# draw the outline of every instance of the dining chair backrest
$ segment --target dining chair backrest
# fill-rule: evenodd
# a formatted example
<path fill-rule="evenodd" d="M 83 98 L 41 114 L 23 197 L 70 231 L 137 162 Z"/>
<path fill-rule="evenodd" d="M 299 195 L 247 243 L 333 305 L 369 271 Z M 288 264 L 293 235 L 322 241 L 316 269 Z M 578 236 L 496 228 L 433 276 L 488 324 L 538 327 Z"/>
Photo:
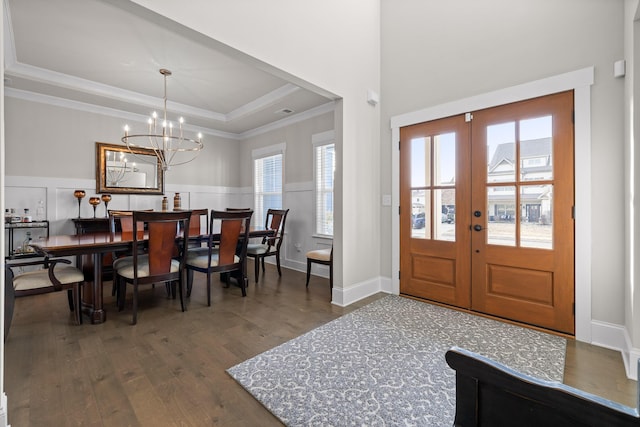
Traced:
<path fill-rule="evenodd" d="M 123 239 L 133 239 L 133 211 L 129 210 L 109 210 L 109 231 L 112 233 L 121 232 Z M 143 232 L 144 228 L 139 225 L 139 229 Z M 147 212 L 151 212 L 153 210 L 146 210 Z"/>
<path fill-rule="evenodd" d="M 208 231 L 209 224 L 208 220 L 209 210 L 205 208 L 206 209 L 198 209 L 192 210 L 191 218 L 190 220 L 189 237 L 194 237 L 208 234 L 209 230 Z M 204 226 L 204 231 L 203 228 L 203 224 Z"/>
<path fill-rule="evenodd" d="M 284 210 L 282 209 L 268 209 L 265 222 L 265 228 L 272 231 L 275 235 L 263 238 L 263 243 L 269 244 L 271 246 L 275 246 L 279 249 L 283 239 L 285 229 L 286 219 L 289 209 Z"/>
<path fill-rule="evenodd" d="M 218 251 L 218 264 L 223 265 L 234 264 L 237 255 L 241 263 L 245 261 L 251 217 L 254 211 L 248 210 L 239 210 L 237 211 L 211 211 L 210 222 L 210 230 L 216 229 L 220 229 L 220 239 Z"/>
<path fill-rule="evenodd" d="M 147 252 L 149 265 L 149 276 L 164 276 L 170 273 L 172 259 L 176 254 L 176 248 L 180 257 L 181 271 L 184 267 L 188 239 L 177 238 L 179 230 L 188 230 L 190 225 L 191 211 L 157 212 L 133 211 L 133 240 L 134 248 L 147 244 L 148 248 Z M 133 250 L 133 264 L 138 265 L 138 251 Z M 147 228 L 148 238 L 144 238 L 144 228 Z M 133 270 L 137 273 L 137 268 Z"/>
<path fill-rule="evenodd" d="M 226 208 L 226 211 L 233 212 L 245 211 L 249 211 L 253 212 L 251 208 L 228 208 L 230 207 Z M 244 230 L 244 228 L 241 228 L 241 234 Z"/>

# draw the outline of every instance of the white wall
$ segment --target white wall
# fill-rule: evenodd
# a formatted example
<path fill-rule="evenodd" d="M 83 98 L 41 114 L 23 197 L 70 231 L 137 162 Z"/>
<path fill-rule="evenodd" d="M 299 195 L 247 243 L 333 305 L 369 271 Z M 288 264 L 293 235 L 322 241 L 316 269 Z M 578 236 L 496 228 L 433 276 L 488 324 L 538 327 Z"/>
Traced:
<path fill-rule="evenodd" d="M 566 0 L 561 2 L 550 0 L 519 2 L 504 0 L 441 2 L 414 1 L 382 2 L 382 115 L 382 141 L 391 141 L 389 119 L 397 115 L 595 65 L 595 83 L 592 87 L 592 160 L 591 170 L 592 190 L 592 282 L 593 318 L 615 324 L 624 324 L 624 224 L 623 101 L 624 81 L 613 77 L 613 61 L 623 58 L 623 2 L 603 0 Z M 390 194 L 391 171 L 389 162 L 382 161 L 381 192 Z M 383 274 L 390 274 L 390 252 L 382 251 Z M 387 228 L 383 227 L 383 248 L 389 248 L 391 236 Z M 387 143 L 381 158 L 386 159 L 396 147 Z M 392 212 L 387 210 L 383 212 L 383 221 L 390 221 Z"/>

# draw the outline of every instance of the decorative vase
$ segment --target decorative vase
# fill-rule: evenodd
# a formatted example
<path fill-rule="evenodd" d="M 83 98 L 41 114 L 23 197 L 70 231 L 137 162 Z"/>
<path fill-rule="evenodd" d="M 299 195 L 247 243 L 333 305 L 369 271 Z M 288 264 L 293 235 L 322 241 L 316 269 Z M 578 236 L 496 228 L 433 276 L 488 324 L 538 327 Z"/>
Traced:
<path fill-rule="evenodd" d="M 175 193 L 174 200 L 173 198 L 174 204 L 173 208 L 175 212 L 176 211 L 181 210 L 181 200 L 180 193 Z"/>

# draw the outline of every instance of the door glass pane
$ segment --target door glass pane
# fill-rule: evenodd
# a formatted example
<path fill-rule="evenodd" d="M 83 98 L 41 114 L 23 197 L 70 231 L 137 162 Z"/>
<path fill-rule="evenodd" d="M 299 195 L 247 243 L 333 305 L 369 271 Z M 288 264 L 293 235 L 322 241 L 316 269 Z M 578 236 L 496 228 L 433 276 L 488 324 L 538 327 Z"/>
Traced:
<path fill-rule="evenodd" d="M 501 124 L 491 125 L 487 127 L 487 182 L 515 182 L 515 121 Z"/>
<path fill-rule="evenodd" d="M 434 224 L 434 240 L 455 241 L 455 189 L 442 189 L 440 190 L 434 190 L 434 216 L 436 220 Z"/>
<path fill-rule="evenodd" d="M 435 136 L 434 139 L 434 155 L 435 181 L 434 185 L 455 185 L 456 167 L 456 144 L 455 133 L 448 133 Z"/>
<path fill-rule="evenodd" d="M 545 180 L 553 179 L 552 136 L 552 116 L 543 116 L 538 118 L 523 120 L 519 122 L 520 128 L 520 181 Z"/>
<path fill-rule="evenodd" d="M 553 249 L 553 226 L 552 222 L 553 216 L 553 205 L 552 201 L 553 193 L 553 185 L 534 185 L 532 186 L 521 186 L 520 191 L 521 210 L 520 239 L 520 246 L 534 248 Z"/>
<path fill-rule="evenodd" d="M 430 167 L 431 163 L 430 158 L 431 152 L 430 147 L 431 137 L 424 137 L 420 138 L 415 138 L 411 140 L 411 187 L 424 187 L 430 185 Z"/>
<path fill-rule="evenodd" d="M 487 187 L 488 224 L 487 225 L 487 243 L 497 245 L 516 246 L 516 213 L 515 209 L 516 203 L 516 199 L 515 186 L 505 186 L 493 187 Z"/>
<path fill-rule="evenodd" d="M 431 225 L 430 192 L 429 190 L 412 190 L 412 211 L 411 220 L 412 238 L 431 239 L 431 234 L 430 229 Z"/>

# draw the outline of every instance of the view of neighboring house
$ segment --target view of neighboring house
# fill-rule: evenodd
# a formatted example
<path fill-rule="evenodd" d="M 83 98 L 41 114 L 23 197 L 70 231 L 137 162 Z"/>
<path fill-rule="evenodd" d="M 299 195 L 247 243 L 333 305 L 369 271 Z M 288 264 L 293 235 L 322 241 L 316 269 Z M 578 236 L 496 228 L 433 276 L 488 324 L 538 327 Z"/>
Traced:
<path fill-rule="evenodd" d="M 551 138 L 521 141 L 519 148 L 521 162 L 520 166 L 521 182 L 527 181 L 548 180 L 552 178 Z M 521 222 L 548 224 L 551 219 L 553 189 L 552 185 L 541 185 L 521 186 L 520 202 L 521 210 Z M 515 187 L 511 185 L 488 187 L 488 216 L 490 222 L 513 222 L 516 218 L 516 200 Z M 516 153 L 516 146 L 515 142 L 508 142 L 497 146 L 488 165 L 488 183 L 515 182 L 516 167 L 515 163 Z"/>

